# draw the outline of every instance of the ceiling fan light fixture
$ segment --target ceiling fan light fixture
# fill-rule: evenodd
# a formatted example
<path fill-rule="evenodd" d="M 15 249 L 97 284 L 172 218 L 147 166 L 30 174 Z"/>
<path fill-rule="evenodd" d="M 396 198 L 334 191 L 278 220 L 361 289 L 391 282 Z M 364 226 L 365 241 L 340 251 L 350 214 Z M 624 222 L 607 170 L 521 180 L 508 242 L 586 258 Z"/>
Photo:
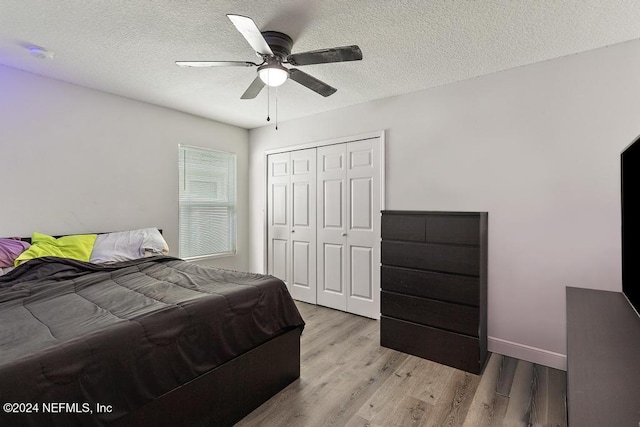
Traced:
<path fill-rule="evenodd" d="M 286 68 L 281 65 L 277 63 L 271 63 L 258 68 L 258 74 L 263 83 L 268 86 L 272 87 L 276 87 L 281 85 L 287 80 L 289 76 L 289 72 Z"/>

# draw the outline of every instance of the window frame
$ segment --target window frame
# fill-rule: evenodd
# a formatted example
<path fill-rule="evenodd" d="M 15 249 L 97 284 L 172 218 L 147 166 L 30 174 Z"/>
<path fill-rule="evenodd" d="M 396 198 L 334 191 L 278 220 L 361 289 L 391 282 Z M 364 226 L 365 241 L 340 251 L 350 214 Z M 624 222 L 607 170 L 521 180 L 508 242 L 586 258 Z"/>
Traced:
<path fill-rule="evenodd" d="M 238 206 L 237 187 L 238 183 L 237 164 L 237 153 L 215 149 L 184 144 L 178 144 L 178 256 L 183 259 L 191 261 L 204 259 L 228 257 L 237 255 L 237 234 Z M 229 240 L 232 250 L 223 252 L 189 256 L 185 256 L 182 252 L 182 226 L 183 216 L 181 212 L 183 205 L 181 194 L 186 182 L 186 178 L 181 170 L 183 169 L 184 161 L 183 153 L 186 150 L 198 151 L 205 152 L 216 153 L 226 158 L 232 163 L 233 173 L 233 200 L 224 202 L 209 202 L 204 201 L 192 203 L 192 205 L 200 204 L 206 206 L 231 208 L 231 218 Z"/>

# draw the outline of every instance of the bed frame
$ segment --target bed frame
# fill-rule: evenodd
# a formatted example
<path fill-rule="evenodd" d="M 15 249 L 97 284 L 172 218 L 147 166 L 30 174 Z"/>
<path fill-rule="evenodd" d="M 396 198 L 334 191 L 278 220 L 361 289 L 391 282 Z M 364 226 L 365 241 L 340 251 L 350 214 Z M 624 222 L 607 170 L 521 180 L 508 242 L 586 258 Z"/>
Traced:
<path fill-rule="evenodd" d="M 232 426 L 290 384 L 300 377 L 300 344 L 301 328 L 296 328 L 283 333 L 219 366 L 170 391 L 128 414 L 107 425 L 116 427 L 189 426 Z M 30 242 L 31 238 L 20 238 L 24 241 Z"/>
<path fill-rule="evenodd" d="M 284 333 L 177 388 L 163 395 L 144 406 L 111 424 L 118 427 L 131 426 L 210 426 L 232 426 L 295 380 L 300 377 L 300 340 L 301 330 L 297 328 Z"/>

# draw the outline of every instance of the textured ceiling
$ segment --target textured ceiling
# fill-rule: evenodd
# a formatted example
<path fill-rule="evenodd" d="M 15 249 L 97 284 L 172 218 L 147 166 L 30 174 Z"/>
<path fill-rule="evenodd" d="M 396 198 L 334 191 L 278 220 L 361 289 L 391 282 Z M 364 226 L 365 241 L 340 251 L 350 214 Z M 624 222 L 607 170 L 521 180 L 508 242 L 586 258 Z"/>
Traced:
<path fill-rule="evenodd" d="M 630 40 L 640 38 L 640 2 L 633 0 L 451 0 L 417 1 L 329 0 L 221 1 L 185 0 L 0 0 L 0 64 L 247 128 L 266 125 L 267 91 L 263 90 L 255 100 L 241 100 L 240 96 L 255 77 L 256 68 L 181 68 L 174 65 L 174 60 L 221 60 L 258 61 L 256 55 L 224 14 L 231 13 L 251 16 L 260 29 L 282 31 L 294 39 L 293 53 L 330 47 L 357 44 L 362 48 L 364 59 L 359 62 L 313 65 L 300 68 L 339 89 L 332 97 L 324 98 L 292 81 L 278 88 L 278 117 L 280 121 L 427 88 Z M 56 53 L 53 60 L 36 59 L 25 49 L 27 45 L 42 46 Z M 275 93 L 271 90 L 272 117 Z"/>

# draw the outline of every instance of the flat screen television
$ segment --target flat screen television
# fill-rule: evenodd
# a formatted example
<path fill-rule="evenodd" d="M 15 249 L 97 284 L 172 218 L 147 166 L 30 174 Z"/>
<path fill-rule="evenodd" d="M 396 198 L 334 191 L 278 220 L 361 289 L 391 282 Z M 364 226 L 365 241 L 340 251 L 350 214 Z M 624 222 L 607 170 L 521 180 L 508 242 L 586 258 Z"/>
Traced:
<path fill-rule="evenodd" d="M 639 207 L 640 203 L 640 136 L 621 153 L 621 205 L 622 217 L 622 285 L 624 293 L 636 312 L 640 313 L 640 211 Z"/>

